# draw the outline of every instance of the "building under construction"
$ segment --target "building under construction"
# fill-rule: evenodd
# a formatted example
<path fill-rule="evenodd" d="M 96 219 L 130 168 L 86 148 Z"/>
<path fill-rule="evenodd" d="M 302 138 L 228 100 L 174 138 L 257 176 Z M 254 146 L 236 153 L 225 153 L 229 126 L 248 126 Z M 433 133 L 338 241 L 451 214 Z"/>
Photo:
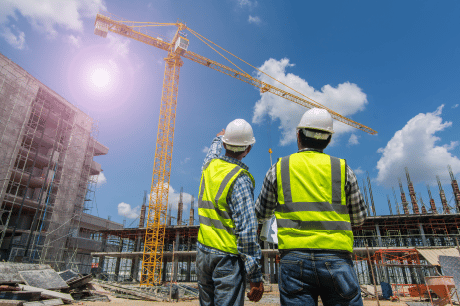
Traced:
<path fill-rule="evenodd" d="M 389 215 L 377 216 L 369 176 L 367 176 L 367 183 L 363 180 L 361 188 L 369 216 L 363 225 L 353 227 L 354 239 L 354 255 L 355 268 L 361 285 L 372 285 L 387 282 L 397 291 L 405 290 L 408 295 L 417 296 L 424 294 L 425 277 L 434 277 L 442 274 L 438 256 L 459 256 L 460 228 L 460 194 L 457 182 L 449 166 L 448 170 L 451 177 L 452 196 L 449 201 L 438 176 L 439 197 L 435 200 L 428 185 L 426 191 L 429 197 L 429 207 L 426 207 L 421 194 L 416 194 L 407 169 L 406 176 L 410 202 L 407 201 L 403 184 L 399 181 L 400 195 L 393 194 L 394 200 L 393 205 L 388 195 Z M 139 228 L 131 228 L 101 231 L 104 247 L 118 248 L 117 253 L 105 250 L 93 254 L 95 262 L 99 263 L 99 272 L 108 279 L 116 281 L 139 281 L 139 271 L 143 253 L 143 243 L 145 235 L 144 218 L 141 213 Z M 163 256 L 162 281 L 196 281 L 195 267 L 196 245 L 199 226 L 194 224 L 194 205 L 192 197 L 190 213 L 190 220 L 182 220 L 182 204 L 182 195 L 179 202 L 176 225 L 172 225 L 170 211 L 167 220 Z M 263 272 L 267 281 L 277 284 L 278 276 L 279 253 L 275 245 L 262 241 Z M 145 211 L 145 201 L 142 209 Z"/>
<path fill-rule="evenodd" d="M 83 273 L 89 272 L 91 265 L 91 252 L 100 249 L 102 243 L 98 237 L 97 229 L 120 229 L 122 225 L 84 213 L 94 198 L 97 175 L 101 172 L 101 165 L 94 161 L 92 157 L 107 154 L 108 148 L 97 141 L 97 124 L 94 120 L 36 79 L 12 61 L 0 54 L 0 260 L 48 263 L 58 270 L 71 267 Z"/>

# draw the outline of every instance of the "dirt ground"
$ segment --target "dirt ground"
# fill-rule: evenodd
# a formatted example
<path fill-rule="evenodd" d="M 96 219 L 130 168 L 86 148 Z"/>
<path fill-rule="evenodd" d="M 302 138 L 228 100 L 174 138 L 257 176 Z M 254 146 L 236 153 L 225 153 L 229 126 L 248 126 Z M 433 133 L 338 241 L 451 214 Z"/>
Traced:
<path fill-rule="evenodd" d="M 199 306 L 199 299 L 188 301 L 157 302 L 153 301 L 144 301 L 118 298 L 113 296 L 107 291 L 105 291 L 111 302 L 82 302 L 74 303 L 73 305 L 96 306 L 169 306 Z M 279 294 L 275 285 L 271 288 L 265 288 L 270 292 L 265 292 L 261 300 L 256 303 L 252 302 L 245 298 L 245 305 L 264 306 L 275 306 L 280 305 L 279 298 Z M 419 301 L 419 299 L 402 298 L 402 300 L 398 302 L 384 301 L 379 301 L 381 306 L 407 306 L 406 302 L 413 301 Z M 378 305 L 376 300 L 371 300 L 366 298 L 364 301 L 364 306 Z"/>
<path fill-rule="evenodd" d="M 167 303 L 169 302 L 138 301 L 116 298 L 110 298 L 112 302 L 82 302 L 72 305 L 103 306 L 159 306 L 199 306 L 199 300 L 188 301 L 174 302 Z M 275 293 L 266 293 L 260 301 L 256 303 L 245 300 L 245 305 L 253 306 L 275 306 L 280 305 L 279 300 L 279 295 Z M 381 306 L 406 306 L 405 301 L 397 302 L 385 301 L 379 301 Z M 364 306 L 378 305 L 376 300 L 368 300 L 364 299 Z M 406 301 L 419 301 L 412 299 L 408 299 Z"/>

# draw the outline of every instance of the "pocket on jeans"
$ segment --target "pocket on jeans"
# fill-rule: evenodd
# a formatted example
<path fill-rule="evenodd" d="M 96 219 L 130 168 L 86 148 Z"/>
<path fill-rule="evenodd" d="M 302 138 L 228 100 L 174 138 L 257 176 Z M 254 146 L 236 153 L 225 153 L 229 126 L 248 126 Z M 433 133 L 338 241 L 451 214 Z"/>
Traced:
<path fill-rule="evenodd" d="M 302 273 L 302 261 L 283 260 L 283 258 L 280 262 L 280 278 L 279 285 L 285 292 L 289 294 L 293 294 L 299 292 L 303 290 Z"/>
<path fill-rule="evenodd" d="M 231 257 L 229 256 L 223 260 L 222 259 L 216 267 L 214 271 L 215 274 L 220 277 L 226 277 L 226 276 L 234 274 L 236 272 L 234 271 L 238 269 L 238 259 L 235 257 Z"/>
<path fill-rule="evenodd" d="M 337 262 L 325 262 L 326 266 L 333 280 L 334 287 L 337 294 L 346 299 L 351 299 L 357 295 L 360 291 L 359 284 L 355 272 L 353 268 L 350 264 L 345 261 L 339 261 Z"/>

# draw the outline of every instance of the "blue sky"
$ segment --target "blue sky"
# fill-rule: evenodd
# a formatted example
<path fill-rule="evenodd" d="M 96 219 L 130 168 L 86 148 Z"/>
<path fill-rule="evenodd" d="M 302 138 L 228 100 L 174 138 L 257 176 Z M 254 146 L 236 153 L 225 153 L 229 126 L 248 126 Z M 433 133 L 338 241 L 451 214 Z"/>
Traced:
<path fill-rule="evenodd" d="M 0 4 L 0 51 L 54 91 L 99 121 L 98 141 L 110 148 L 108 155 L 95 158 L 104 170 L 96 195 L 96 205 L 91 212 L 97 215 L 134 226 L 145 190 L 150 190 L 164 68 L 165 51 L 110 33 L 105 39 L 93 34 L 95 15 L 100 9 L 132 21 L 171 23 L 177 20 L 251 64 L 326 106 L 377 131 L 376 136 L 339 124 L 335 125 L 336 133 L 326 153 L 346 159 L 361 184 L 367 171 L 371 179 L 377 214 L 388 214 L 387 193 L 395 207 L 391 186 L 399 190 L 398 178 L 402 179 L 405 191 L 409 198 L 403 167 L 408 167 L 418 196 L 429 203 L 426 184 L 430 184 L 437 206 L 441 207 L 435 176 L 440 177 L 450 205 L 454 206 L 447 165 L 451 165 L 456 178 L 460 176 L 459 146 L 460 82 L 460 3 L 456 1 L 258 1 L 248 0 L 198 1 L 44 0 L 2 0 Z M 273 159 L 295 153 L 294 128 L 305 109 L 292 103 L 260 92 L 250 85 L 185 59 L 180 75 L 173 157 L 170 185 L 170 203 L 176 208 L 180 189 L 184 188 L 184 219 L 188 220 L 191 194 L 197 197 L 201 167 L 207 148 L 216 134 L 235 118 L 243 118 L 252 124 L 257 142 L 249 155 L 244 159 L 256 181 L 255 197 L 259 193 L 264 176 L 270 165 L 269 148 L 273 150 Z M 228 62 L 188 32 L 189 50 L 229 66 Z M 94 75 L 106 70 L 110 78 L 105 85 L 94 84 Z M 267 78 L 245 64 L 237 63 L 248 73 L 270 83 Z M 175 27 L 154 29 L 168 40 L 175 31 Z"/>

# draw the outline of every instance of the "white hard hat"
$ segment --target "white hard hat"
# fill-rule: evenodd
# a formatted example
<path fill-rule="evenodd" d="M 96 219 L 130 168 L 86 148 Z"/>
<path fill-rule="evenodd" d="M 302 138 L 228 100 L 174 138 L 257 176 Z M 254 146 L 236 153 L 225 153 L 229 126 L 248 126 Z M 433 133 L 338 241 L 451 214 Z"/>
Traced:
<path fill-rule="evenodd" d="M 328 134 L 334 134 L 333 125 L 333 120 L 330 114 L 327 110 L 318 108 L 312 108 L 305 112 L 302 117 L 296 129 L 310 129 L 322 131 L 326 132 Z M 309 135 L 305 135 L 308 137 L 319 138 Z"/>
<path fill-rule="evenodd" d="M 251 145 L 255 143 L 255 139 L 253 134 L 253 130 L 251 126 L 248 122 L 243 119 L 235 119 L 226 126 L 225 132 L 222 139 L 224 143 L 231 146 L 230 150 L 236 152 L 245 150 L 247 146 Z M 233 146 L 240 147 L 242 148 L 236 148 Z"/>

